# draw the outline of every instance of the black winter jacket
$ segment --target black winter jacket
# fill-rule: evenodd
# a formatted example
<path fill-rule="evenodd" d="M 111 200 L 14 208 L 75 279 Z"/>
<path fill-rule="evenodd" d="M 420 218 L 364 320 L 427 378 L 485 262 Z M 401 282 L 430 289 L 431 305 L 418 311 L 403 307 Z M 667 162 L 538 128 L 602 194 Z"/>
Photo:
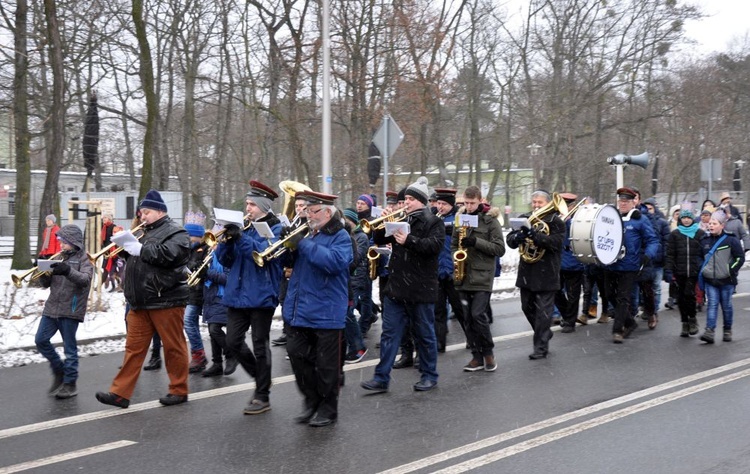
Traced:
<path fill-rule="evenodd" d="M 677 275 L 697 278 L 704 259 L 704 253 L 701 243 L 701 239 L 706 235 L 703 230 L 698 229 L 693 239 L 681 233 L 678 228 L 670 233 L 668 241 L 664 269 L 665 272 L 672 272 L 673 275 Z"/>
<path fill-rule="evenodd" d="M 438 258 L 445 240 L 445 226 L 442 220 L 433 215 L 427 207 L 413 212 L 406 218 L 410 226 L 410 232 L 404 244 L 400 245 L 395 240 L 393 236 L 385 237 L 385 229 L 374 231 L 374 240 L 376 245 L 392 244 L 392 253 L 389 264 L 390 275 L 384 291 L 385 295 L 397 301 L 409 303 L 436 303 L 438 290 Z"/>
<path fill-rule="evenodd" d="M 536 232 L 533 241 L 537 248 L 544 251 L 543 257 L 535 263 L 528 263 L 520 259 L 517 275 L 516 286 L 536 292 L 549 291 L 558 291 L 560 287 L 560 278 L 562 247 L 565 239 L 566 229 L 565 224 L 556 213 L 547 216 L 542 220 L 549 226 L 549 235 L 542 232 Z M 517 236 L 518 230 L 514 230 L 508 234 L 506 241 L 509 247 L 514 249 L 518 247 Z"/>
<path fill-rule="evenodd" d="M 185 267 L 190 257 L 190 242 L 188 232 L 166 215 L 152 224 L 144 227 L 145 234 L 141 241 L 143 245 L 139 256 L 128 256 L 125 274 L 124 295 L 131 308 L 135 310 L 172 308 L 187 305 L 188 289 L 186 284 Z"/>

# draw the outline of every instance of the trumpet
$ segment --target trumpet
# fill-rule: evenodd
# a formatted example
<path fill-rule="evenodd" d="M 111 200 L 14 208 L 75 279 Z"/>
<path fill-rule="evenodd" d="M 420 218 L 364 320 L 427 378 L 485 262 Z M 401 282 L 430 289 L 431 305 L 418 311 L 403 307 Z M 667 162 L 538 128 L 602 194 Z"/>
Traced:
<path fill-rule="evenodd" d="M 201 244 L 204 244 L 211 248 L 215 247 L 218 243 L 222 242 L 218 239 L 225 233 L 226 229 L 227 228 L 223 228 L 216 233 L 210 231 L 206 231 L 201 239 Z M 243 231 L 247 230 L 252 224 L 251 220 L 250 222 L 242 228 Z M 251 218 L 250 214 L 248 214 L 243 217 L 243 221 L 250 220 Z"/>
<path fill-rule="evenodd" d="M 262 267 L 269 261 L 279 257 L 289 249 L 286 244 L 291 238 L 301 234 L 306 235 L 309 231 L 309 225 L 306 223 L 297 227 L 293 230 L 285 237 L 275 242 L 261 252 L 253 251 L 253 258 L 256 264 L 260 267 Z"/>
<path fill-rule="evenodd" d="M 37 279 L 47 272 L 37 272 L 38 268 L 38 265 L 30 269 L 19 275 L 13 274 L 11 277 L 13 283 L 16 288 L 21 288 L 24 281 L 27 277 L 31 276 L 30 281 Z M 61 255 L 62 251 L 50 256 L 48 260 L 53 260 Z"/>
<path fill-rule="evenodd" d="M 359 224 L 361 228 L 366 234 L 370 234 L 374 230 L 381 230 L 385 228 L 385 222 L 397 222 L 405 220 L 408 214 L 405 207 L 393 213 L 370 220 L 362 219 Z"/>
<path fill-rule="evenodd" d="M 89 260 L 93 263 L 101 257 L 109 252 L 108 258 L 118 255 L 123 249 L 122 247 L 116 248 L 117 244 L 113 242 L 108 245 L 95 254 L 88 254 Z M 131 232 L 142 231 L 146 223 L 142 223 L 137 226 L 131 230 Z M 136 238 L 139 240 L 146 234 L 145 233 L 143 233 Z"/>
<path fill-rule="evenodd" d="M 201 264 L 195 271 L 191 272 L 187 280 L 187 285 L 191 287 L 195 286 L 200 283 L 202 279 L 200 275 L 208 264 L 210 263 L 215 252 L 217 248 L 215 244 L 207 253 L 206 256 Z"/>

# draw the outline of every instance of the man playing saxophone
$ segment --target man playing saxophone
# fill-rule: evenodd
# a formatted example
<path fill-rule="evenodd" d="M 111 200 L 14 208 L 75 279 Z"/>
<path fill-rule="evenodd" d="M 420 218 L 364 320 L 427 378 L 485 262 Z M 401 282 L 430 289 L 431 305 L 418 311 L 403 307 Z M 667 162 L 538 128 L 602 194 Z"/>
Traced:
<path fill-rule="evenodd" d="M 533 191 L 531 203 L 532 215 L 524 216 L 529 218 L 530 226 L 524 226 L 509 233 L 506 240 L 509 247 L 514 249 L 520 247 L 521 258 L 517 275 L 516 286 L 520 289 L 522 310 L 534 331 L 533 341 L 534 351 L 528 356 L 532 360 L 546 358 L 548 351 L 548 344 L 553 334 L 550 328 L 554 305 L 555 294 L 560 288 L 561 251 L 565 235 L 565 224 L 559 216 L 557 206 L 553 204 L 551 195 L 545 190 Z"/>
<path fill-rule="evenodd" d="M 469 227 L 465 229 L 465 236 L 459 239 L 462 226 L 456 225 L 453 230 L 451 248 L 454 252 L 460 248 L 466 253 L 462 278 L 454 283 L 459 293 L 463 312 L 466 337 L 472 352 L 472 360 L 464 367 L 464 371 L 471 372 L 483 370 L 491 372 L 497 369 L 493 351 L 494 345 L 486 309 L 489 303 L 495 272 L 495 259 L 504 255 L 505 247 L 501 225 L 497 218 L 483 211 L 484 207 L 481 202 L 481 190 L 476 186 L 469 186 L 464 192 L 464 205 L 458 217 L 462 214 L 477 216 L 477 227 Z"/>

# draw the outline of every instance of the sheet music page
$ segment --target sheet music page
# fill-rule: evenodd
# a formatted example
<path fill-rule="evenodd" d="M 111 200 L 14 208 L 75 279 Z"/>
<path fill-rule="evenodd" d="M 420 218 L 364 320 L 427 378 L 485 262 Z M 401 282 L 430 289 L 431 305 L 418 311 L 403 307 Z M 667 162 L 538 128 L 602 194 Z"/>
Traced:
<path fill-rule="evenodd" d="M 62 260 L 45 260 L 39 259 L 37 262 L 39 271 L 51 271 L 52 269 L 52 265 L 62 262 Z"/>
<path fill-rule="evenodd" d="M 269 225 L 265 222 L 253 222 L 252 225 L 261 236 L 267 239 L 274 239 L 275 237 Z"/>
<path fill-rule="evenodd" d="M 244 226 L 244 214 L 240 211 L 225 209 L 215 208 L 213 209 L 214 215 L 214 219 L 217 224 L 220 224 L 225 226 L 229 224 L 234 224 L 241 228 L 245 227 Z"/>
<path fill-rule="evenodd" d="M 385 236 L 387 237 L 392 235 L 399 231 L 403 231 L 404 233 L 409 234 L 410 232 L 410 227 L 409 223 L 405 222 L 385 222 Z"/>
<path fill-rule="evenodd" d="M 113 234 L 110 240 L 118 246 L 123 247 L 125 243 L 132 242 L 137 242 L 138 240 L 133 234 L 130 230 L 123 231 Z"/>

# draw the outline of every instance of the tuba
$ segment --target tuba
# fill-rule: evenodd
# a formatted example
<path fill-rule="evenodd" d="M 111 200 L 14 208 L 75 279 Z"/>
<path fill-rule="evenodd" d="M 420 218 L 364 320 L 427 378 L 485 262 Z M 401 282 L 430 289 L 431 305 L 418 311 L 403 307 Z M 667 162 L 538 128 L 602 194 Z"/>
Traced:
<path fill-rule="evenodd" d="M 453 273 L 454 282 L 458 283 L 462 282 L 465 277 L 465 263 L 467 256 L 467 252 L 462 246 L 462 242 L 467 233 L 467 226 L 458 226 L 459 215 L 456 215 L 456 225 L 459 227 L 458 232 L 458 244 L 457 242 L 458 249 L 454 252 L 452 257 L 453 259 L 454 275 Z"/>
<path fill-rule="evenodd" d="M 552 199 L 549 203 L 533 212 L 529 217 L 529 223 L 535 232 L 549 235 L 549 226 L 542 220 L 553 212 L 557 212 L 566 217 L 569 213 L 567 206 L 563 198 L 556 192 L 552 195 Z M 531 238 L 527 238 L 519 246 L 519 252 L 522 260 L 527 263 L 535 263 L 542 259 L 546 249 L 541 249 L 536 246 Z"/>
<path fill-rule="evenodd" d="M 291 223 L 296 218 L 295 206 L 295 197 L 297 193 L 304 191 L 312 191 L 312 189 L 300 182 L 287 180 L 279 182 L 279 188 L 285 193 L 285 197 L 282 212 L 288 218 Z"/>

